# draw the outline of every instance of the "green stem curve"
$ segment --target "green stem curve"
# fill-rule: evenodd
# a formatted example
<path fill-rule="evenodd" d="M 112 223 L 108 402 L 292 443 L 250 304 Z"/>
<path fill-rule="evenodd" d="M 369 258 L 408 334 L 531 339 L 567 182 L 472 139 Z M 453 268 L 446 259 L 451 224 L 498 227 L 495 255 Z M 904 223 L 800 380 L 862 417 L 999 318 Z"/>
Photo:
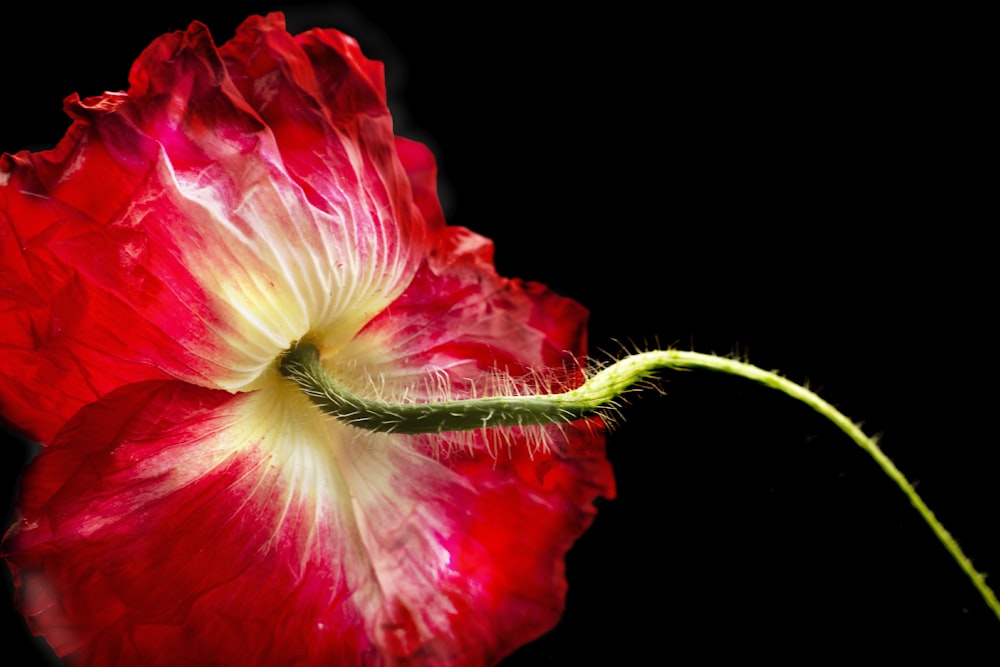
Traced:
<path fill-rule="evenodd" d="M 375 431 L 411 434 L 467 430 L 500 426 L 561 423 L 598 414 L 613 408 L 616 399 L 659 371 L 667 369 L 704 369 L 741 377 L 763 384 L 805 404 L 833 423 L 873 459 L 882 470 L 900 489 L 973 584 L 989 607 L 1000 621 L 1000 601 L 955 540 L 925 503 L 914 487 L 871 438 L 842 413 L 814 392 L 777 374 L 737 360 L 682 350 L 655 350 L 625 357 L 589 377 L 577 388 L 561 393 L 524 396 L 500 396 L 421 403 L 389 403 L 358 396 L 328 376 L 313 345 L 300 344 L 290 350 L 281 361 L 281 374 L 297 383 L 307 396 L 325 412 L 351 425 Z"/>

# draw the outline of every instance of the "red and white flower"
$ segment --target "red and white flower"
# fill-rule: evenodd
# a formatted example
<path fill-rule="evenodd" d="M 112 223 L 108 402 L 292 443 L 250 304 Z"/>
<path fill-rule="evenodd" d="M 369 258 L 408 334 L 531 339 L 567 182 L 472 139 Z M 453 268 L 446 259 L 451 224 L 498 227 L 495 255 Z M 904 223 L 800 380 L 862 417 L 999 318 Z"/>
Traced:
<path fill-rule="evenodd" d="M 318 347 L 328 372 L 361 393 L 412 399 L 472 396 L 498 374 L 529 386 L 539 370 L 554 369 L 577 383 L 576 363 L 585 353 L 585 310 L 541 286 L 496 276 L 489 241 L 465 229 L 446 226 L 436 197 L 434 160 L 424 146 L 394 136 L 380 64 L 366 59 L 353 39 L 330 29 L 289 36 L 279 14 L 247 20 L 233 40 L 217 48 L 202 24 L 157 40 L 134 63 L 128 92 L 67 101 L 74 125 L 54 151 L 5 155 L 0 162 L 0 410 L 7 421 L 47 446 L 24 474 L 18 520 L 4 539 L 4 555 L 14 574 L 19 604 L 33 629 L 73 665 L 489 665 L 554 625 L 564 604 L 563 554 L 592 521 L 594 498 L 615 492 L 602 434 L 589 423 L 549 428 L 543 443 L 526 431 L 496 428 L 457 437 L 388 435 L 359 430 L 325 416 L 277 371 L 281 354 L 303 339 Z"/>

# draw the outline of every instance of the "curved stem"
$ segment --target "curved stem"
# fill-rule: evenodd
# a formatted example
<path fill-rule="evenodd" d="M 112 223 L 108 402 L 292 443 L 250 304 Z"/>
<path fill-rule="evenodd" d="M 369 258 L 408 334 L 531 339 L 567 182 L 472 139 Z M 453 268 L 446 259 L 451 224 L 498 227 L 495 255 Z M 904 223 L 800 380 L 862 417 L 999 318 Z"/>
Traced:
<path fill-rule="evenodd" d="M 977 570 L 953 537 L 932 512 L 910 482 L 881 449 L 859 427 L 833 406 L 815 393 L 779 375 L 739 361 L 691 352 L 670 351 L 671 358 L 676 359 L 676 363 L 668 366 L 674 368 L 701 368 L 739 376 L 756 381 L 781 392 L 807 405 L 833 423 L 863 450 L 868 453 L 887 476 L 899 487 L 945 548 L 972 582 L 985 602 L 1000 621 L 1000 604 L 995 593 L 986 582 L 986 577 Z"/>
<path fill-rule="evenodd" d="M 486 427 L 561 423 L 611 410 L 617 398 L 657 372 L 666 369 L 704 369 L 742 377 L 763 384 L 807 405 L 833 423 L 872 458 L 883 471 L 901 490 L 971 581 L 994 614 L 1000 619 L 1000 601 L 949 532 L 943 526 L 899 469 L 861 429 L 829 403 L 813 392 L 777 374 L 734 359 L 678 350 L 658 350 L 635 354 L 620 360 L 589 377 L 579 387 L 562 393 L 525 396 L 501 396 L 422 403 L 389 403 L 358 396 L 327 375 L 315 347 L 304 344 L 292 348 L 281 361 L 281 373 L 296 382 L 312 401 L 327 413 L 355 426 L 377 431 L 414 434 L 477 429 Z"/>

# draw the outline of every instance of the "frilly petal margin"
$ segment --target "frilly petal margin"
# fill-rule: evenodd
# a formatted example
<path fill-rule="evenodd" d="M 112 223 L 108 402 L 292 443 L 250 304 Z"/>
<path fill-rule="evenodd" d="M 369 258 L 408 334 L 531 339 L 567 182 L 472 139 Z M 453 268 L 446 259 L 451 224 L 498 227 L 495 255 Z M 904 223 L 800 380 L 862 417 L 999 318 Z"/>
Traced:
<path fill-rule="evenodd" d="M 65 103 L 74 124 L 55 150 L 34 154 L 26 152 L 0 157 L 0 243 L 5 256 L 0 271 L 0 374 L 16 374 L 0 384 L 0 409 L 17 428 L 44 444 L 78 408 L 129 382 L 169 377 L 208 387 L 237 390 L 251 386 L 288 345 L 309 332 L 320 333 L 334 346 L 345 342 L 404 289 L 434 236 L 412 199 L 409 180 L 397 156 L 380 64 L 365 59 L 354 40 L 335 31 L 315 31 L 293 38 L 285 32 L 281 14 L 250 18 L 231 42 L 217 48 L 202 24 L 159 38 L 139 58 L 131 70 L 129 91 Z M 45 394 L 26 398 L 20 386 L 45 386 Z"/>
<path fill-rule="evenodd" d="M 467 228 L 443 225 L 444 218 L 436 191 L 436 167 L 432 153 L 422 144 L 397 138 L 397 151 L 412 183 L 413 197 L 429 224 L 442 225 L 428 254 L 403 293 L 367 325 L 340 355 L 363 367 L 366 376 L 379 378 L 379 390 L 389 394 L 397 393 L 429 400 L 467 397 L 500 391 L 560 391 L 579 384 L 584 378 L 578 361 L 587 357 L 587 310 L 576 301 L 559 295 L 541 284 L 498 276 L 493 264 L 493 242 Z M 446 396 L 439 387 L 427 386 L 428 375 L 447 375 Z M 341 368 L 334 372 L 342 379 L 350 370 Z"/>
<path fill-rule="evenodd" d="M 135 665 L 172 667 L 185 664 L 254 665 L 489 665 L 553 626 L 561 612 L 565 590 L 561 558 L 593 518 L 593 498 L 609 491 L 610 473 L 600 434 L 572 433 L 572 452 L 548 458 L 541 476 L 523 451 L 510 461 L 492 465 L 485 457 L 439 460 L 419 454 L 405 437 L 366 433 L 323 418 L 287 383 L 236 395 L 173 381 L 155 381 L 131 385 L 82 410 L 35 460 L 26 474 L 18 521 L 5 538 L 4 553 L 14 572 L 19 604 L 32 626 L 73 666 Z"/>
<path fill-rule="evenodd" d="M 135 62 L 128 92 L 66 101 L 74 125 L 54 151 L 0 157 L 0 413 L 22 432 L 50 446 L 30 465 L 23 481 L 18 520 L 4 539 L 3 554 L 14 572 L 19 608 L 69 665 L 404 665 L 473 667 L 492 664 L 556 624 L 565 600 L 564 555 L 593 519 L 595 498 L 615 494 L 600 422 L 407 437 L 364 432 L 323 416 L 275 367 L 282 350 L 306 336 L 320 348 L 328 370 L 360 391 L 403 400 L 564 389 L 580 383 L 586 347 L 586 309 L 538 284 L 497 276 L 490 241 L 468 230 L 446 226 L 435 188 L 436 164 L 426 146 L 393 136 L 380 64 L 365 59 L 353 39 L 330 29 L 289 36 L 280 14 L 249 18 L 231 41 L 217 48 L 201 24 L 156 40 Z"/>

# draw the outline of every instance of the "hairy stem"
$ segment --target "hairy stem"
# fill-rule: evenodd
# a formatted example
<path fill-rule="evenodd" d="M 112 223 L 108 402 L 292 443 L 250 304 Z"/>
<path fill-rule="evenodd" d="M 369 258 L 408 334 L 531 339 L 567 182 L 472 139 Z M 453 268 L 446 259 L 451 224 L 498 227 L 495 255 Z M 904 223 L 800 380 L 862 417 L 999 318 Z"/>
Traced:
<path fill-rule="evenodd" d="M 872 458 L 888 477 L 897 485 L 975 586 L 986 603 L 1000 621 L 1000 601 L 949 532 L 943 526 L 899 469 L 859 427 L 817 394 L 777 374 L 734 359 L 678 350 L 656 350 L 628 356 L 592 375 L 579 387 L 562 393 L 521 396 L 500 396 L 421 403 L 389 403 L 358 396 L 327 375 L 315 347 L 302 343 L 289 351 L 281 362 L 281 374 L 297 383 L 313 402 L 325 412 L 353 426 L 376 431 L 410 434 L 479 429 L 487 427 L 560 423 L 598 414 L 613 407 L 615 400 L 658 371 L 668 369 L 705 369 L 737 376 L 761 383 L 805 404 L 833 423 Z"/>

